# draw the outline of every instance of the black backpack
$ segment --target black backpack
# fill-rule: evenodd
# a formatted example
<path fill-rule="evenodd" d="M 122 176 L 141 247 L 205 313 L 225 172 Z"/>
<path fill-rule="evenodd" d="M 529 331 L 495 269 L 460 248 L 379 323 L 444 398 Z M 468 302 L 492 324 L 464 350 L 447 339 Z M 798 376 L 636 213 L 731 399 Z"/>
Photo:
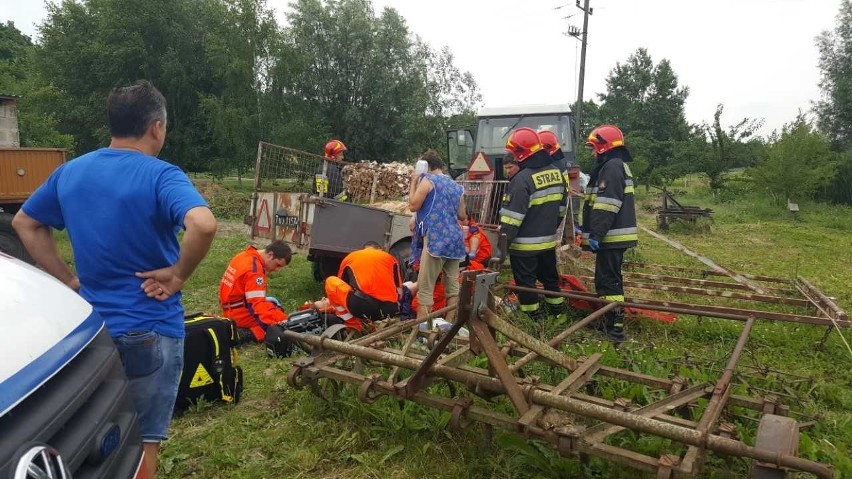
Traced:
<path fill-rule="evenodd" d="M 228 403 L 238 403 L 243 389 L 243 370 L 238 364 L 238 357 L 235 347 L 238 343 L 237 329 L 233 320 L 220 318 L 209 314 L 197 313 L 185 317 L 184 368 L 181 376 L 175 408 L 175 412 L 181 412 L 196 402 L 202 397 L 209 402 L 222 401 Z"/>

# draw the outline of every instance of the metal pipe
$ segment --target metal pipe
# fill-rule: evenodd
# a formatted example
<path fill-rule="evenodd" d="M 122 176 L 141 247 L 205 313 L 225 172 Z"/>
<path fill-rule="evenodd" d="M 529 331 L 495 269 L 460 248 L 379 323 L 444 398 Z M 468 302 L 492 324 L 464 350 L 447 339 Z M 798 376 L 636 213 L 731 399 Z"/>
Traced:
<path fill-rule="evenodd" d="M 555 348 L 568 338 L 573 333 L 589 324 L 617 306 L 619 303 L 613 302 L 603 306 L 590 314 L 583 319 L 572 325 L 567 329 L 552 339 L 547 343 L 550 347 Z M 513 372 L 516 371 L 538 357 L 538 355 L 535 351 L 531 351 L 510 366 L 510 368 Z"/>
<path fill-rule="evenodd" d="M 575 360 L 555 349 L 550 345 L 524 332 L 510 324 L 487 307 L 483 308 L 485 315 L 485 322 L 491 327 L 498 330 L 507 337 L 513 340 L 519 344 L 528 348 L 540 356 L 545 358 L 558 365 L 564 367 L 569 370 L 573 370 L 577 368 L 577 364 Z"/>
<path fill-rule="evenodd" d="M 819 477 L 829 479 L 833 477 L 833 467 L 787 454 L 782 454 L 750 446 L 738 441 L 669 424 L 656 420 L 579 401 L 575 399 L 551 394 L 540 390 L 535 390 L 530 394 L 535 403 L 621 426 L 637 431 L 658 436 L 725 454 L 746 457 L 773 464 L 815 474 Z"/>
<path fill-rule="evenodd" d="M 811 324 L 825 326 L 833 325 L 832 321 L 824 318 L 754 310 L 703 305 L 700 306 L 677 302 L 648 300 L 640 298 L 627 298 L 621 304 L 626 307 L 630 307 L 683 314 L 747 321 L 751 317 L 762 319 Z M 514 291 L 538 293 L 547 296 L 571 298 L 604 304 L 612 302 L 596 296 L 592 293 L 564 292 L 555 292 L 534 288 L 507 285 L 502 288 Z M 841 327 L 852 327 L 852 322 L 838 323 Z"/>

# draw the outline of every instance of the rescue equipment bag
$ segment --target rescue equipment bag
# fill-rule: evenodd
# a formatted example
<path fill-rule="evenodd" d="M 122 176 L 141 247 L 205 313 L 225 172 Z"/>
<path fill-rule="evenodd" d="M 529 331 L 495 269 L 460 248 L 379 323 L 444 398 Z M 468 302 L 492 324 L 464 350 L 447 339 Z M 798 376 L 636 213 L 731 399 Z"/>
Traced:
<path fill-rule="evenodd" d="M 342 319 L 328 312 L 319 312 L 313 308 L 289 313 L 287 321 L 272 325 L 267 328 L 264 343 L 268 356 L 273 357 L 288 357 L 301 350 L 309 353 L 306 346 L 290 341 L 283 336 L 283 331 L 290 331 L 318 336 L 331 326 L 343 324 Z"/>
<path fill-rule="evenodd" d="M 238 364 L 237 351 L 235 347 L 238 343 L 237 327 L 233 320 L 202 313 L 197 313 L 185 317 L 184 366 L 179 385 L 175 409 L 178 413 L 183 411 L 203 397 L 208 402 L 238 403 L 243 389 L 243 370 Z"/>

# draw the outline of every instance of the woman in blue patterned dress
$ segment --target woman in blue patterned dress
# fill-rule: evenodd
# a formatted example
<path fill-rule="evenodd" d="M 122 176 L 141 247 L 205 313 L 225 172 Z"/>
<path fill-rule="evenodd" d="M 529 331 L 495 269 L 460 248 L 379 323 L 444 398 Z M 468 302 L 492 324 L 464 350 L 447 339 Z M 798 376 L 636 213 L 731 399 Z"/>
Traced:
<path fill-rule="evenodd" d="M 435 150 L 427 150 L 420 158 L 428 163 L 428 173 L 412 173 L 409 195 L 409 209 L 416 214 L 414 231 L 413 254 L 420 250 L 420 267 L 418 275 L 418 318 L 425 317 L 431 310 L 433 303 L 433 292 L 438 276 L 442 270 L 448 306 L 457 305 L 459 289 L 459 264 L 465 257 L 464 237 L 458 222 L 467 218 L 464 206 L 463 187 L 443 173 L 443 160 Z M 451 310 L 445 317 L 447 321 L 453 322 L 456 312 Z"/>

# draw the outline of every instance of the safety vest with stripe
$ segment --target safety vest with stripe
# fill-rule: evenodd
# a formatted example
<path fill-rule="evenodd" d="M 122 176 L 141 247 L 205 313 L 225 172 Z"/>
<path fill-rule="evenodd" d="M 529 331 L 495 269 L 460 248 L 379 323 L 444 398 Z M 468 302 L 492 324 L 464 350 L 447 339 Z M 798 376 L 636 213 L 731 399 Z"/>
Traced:
<path fill-rule="evenodd" d="M 269 325 L 287 320 L 287 314 L 277 305 L 267 300 L 267 290 L 268 280 L 261 252 L 251 245 L 245 250 L 239 253 L 231 260 L 222 277 L 219 290 L 219 300 L 224 316 L 235 321 L 238 327 L 250 329 L 258 341 L 262 340 Z"/>
<path fill-rule="evenodd" d="M 638 234 L 635 207 L 633 177 L 628 165 L 615 154 L 604 160 L 593 170 L 585 192 L 585 201 L 583 209 L 582 242 L 583 249 L 588 250 L 588 241 L 591 236 L 600 242 L 600 249 L 624 249 L 635 246 L 638 242 Z"/>
<path fill-rule="evenodd" d="M 522 256 L 532 256 L 544 251 L 555 249 L 558 239 L 557 230 L 567 210 L 567 200 L 566 189 L 562 173 L 553 165 L 548 154 L 542 150 L 529 157 L 522 165 L 522 169 L 511 180 L 500 214 L 501 232 L 506 233 L 511 255 Z"/>

